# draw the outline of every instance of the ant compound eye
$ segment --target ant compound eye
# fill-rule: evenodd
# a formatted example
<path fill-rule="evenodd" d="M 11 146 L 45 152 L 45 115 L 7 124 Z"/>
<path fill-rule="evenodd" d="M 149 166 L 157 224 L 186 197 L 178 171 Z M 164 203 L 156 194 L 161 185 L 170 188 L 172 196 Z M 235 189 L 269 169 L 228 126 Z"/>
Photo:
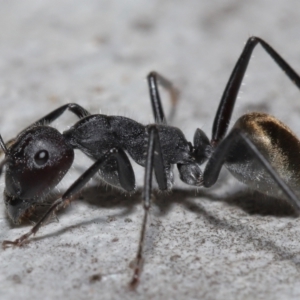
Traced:
<path fill-rule="evenodd" d="M 44 150 L 40 150 L 42 151 L 39 151 L 35 154 L 34 159 L 36 164 L 40 166 L 41 166 L 47 163 L 48 159 L 49 159 L 49 155 L 48 151 Z"/>

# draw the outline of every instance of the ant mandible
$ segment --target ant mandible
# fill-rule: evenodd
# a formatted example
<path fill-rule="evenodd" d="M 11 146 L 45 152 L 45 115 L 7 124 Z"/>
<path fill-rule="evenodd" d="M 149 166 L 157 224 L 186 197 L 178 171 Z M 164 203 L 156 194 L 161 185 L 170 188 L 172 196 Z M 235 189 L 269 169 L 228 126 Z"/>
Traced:
<path fill-rule="evenodd" d="M 228 135 L 226 135 L 238 92 L 254 48 L 259 43 L 293 82 L 300 88 L 300 77 L 274 49 L 263 40 L 257 37 L 250 37 L 247 42 L 232 72 L 223 94 L 214 120 L 211 142 L 202 130 L 196 128 L 193 144 L 187 141 L 180 129 L 167 125 L 158 90 L 158 82 L 170 92 L 173 105 L 176 101 L 176 90 L 168 80 L 153 71 L 147 77 L 155 123 L 145 126 L 131 119 L 120 116 L 110 116 L 99 114 L 92 115 L 78 104 L 67 104 L 55 110 L 31 125 L 6 145 L 0 135 L 0 145 L 6 156 L 0 165 L 0 173 L 5 165 L 5 182 L 4 199 L 8 216 L 17 224 L 33 210 L 60 181 L 68 171 L 74 159 L 74 149 L 78 149 L 95 161 L 67 190 L 62 196 L 53 203 L 44 215 L 31 230 L 14 241 L 3 241 L 3 248 L 11 245 L 20 246 L 41 227 L 56 210 L 69 204 L 75 196 L 97 172 L 105 182 L 128 192 L 135 191 L 135 176 L 127 152 L 137 164 L 145 167 L 143 202 L 144 210 L 141 233 L 134 272 L 130 285 L 134 288 L 139 281 L 143 258 L 143 247 L 152 189 L 152 173 L 154 172 L 160 190 L 170 190 L 173 183 L 172 165 L 176 164 L 182 181 L 190 185 L 208 187 L 212 186 L 217 180 L 223 164 L 239 180 L 256 190 L 278 197 L 278 191 L 300 213 L 300 202 L 293 190 L 300 186 L 300 173 L 297 168 L 299 164 L 300 142 L 288 127 L 275 118 L 265 113 L 248 113 L 239 118 Z M 68 109 L 81 119 L 73 126 L 62 134 L 48 125 L 64 113 Z M 204 172 L 199 167 L 207 160 Z"/>

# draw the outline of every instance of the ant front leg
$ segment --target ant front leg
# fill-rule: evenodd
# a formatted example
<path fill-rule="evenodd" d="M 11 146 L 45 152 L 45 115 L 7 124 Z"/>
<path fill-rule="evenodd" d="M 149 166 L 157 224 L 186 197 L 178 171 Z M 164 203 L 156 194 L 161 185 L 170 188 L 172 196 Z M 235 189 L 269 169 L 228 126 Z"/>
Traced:
<path fill-rule="evenodd" d="M 160 84 L 169 92 L 172 106 L 169 118 L 172 120 L 175 112 L 175 107 L 178 101 L 178 91 L 169 80 L 164 77 L 158 73 L 154 71 L 153 71 L 148 74 L 147 79 L 149 91 L 155 122 L 155 123 L 160 124 L 167 124 L 167 120 L 164 113 L 163 106 L 161 102 L 160 94 L 159 92 L 158 83 Z"/>
<path fill-rule="evenodd" d="M 54 121 L 64 113 L 67 109 L 73 113 L 79 118 L 81 119 L 89 115 L 90 115 L 90 113 L 82 107 L 80 105 L 73 103 L 69 103 L 58 108 L 32 124 L 23 130 L 23 132 L 28 129 L 35 126 L 43 125 L 47 125 L 53 122 Z M 7 153 L 9 148 L 15 143 L 16 139 L 14 138 L 5 143 L 4 144 L 3 140 L 1 136 L 0 147 L 0 155 L 5 154 Z M 0 175 L 2 174 L 3 166 L 4 168 L 6 162 L 5 158 L 0 164 Z"/>
<path fill-rule="evenodd" d="M 290 79 L 293 82 L 300 88 L 300 77 L 284 59 L 268 44 L 263 40 L 257 37 L 252 37 L 248 39 L 248 40 L 232 72 L 222 96 L 213 124 L 212 137 L 211 145 L 215 146 L 223 139 L 226 134 L 230 121 L 235 102 L 251 56 L 254 49 L 257 44 L 260 44 L 264 49 L 272 58 L 275 62 L 284 72 Z"/>
<path fill-rule="evenodd" d="M 166 190 L 168 186 L 168 181 L 166 171 L 168 169 L 164 164 L 160 143 L 158 131 L 157 127 L 154 125 L 150 125 L 148 128 L 149 137 L 147 151 L 147 156 L 145 166 L 144 188 L 143 197 L 144 217 L 142 222 L 142 226 L 139 243 L 137 255 L 136 254 L 135 267 L 133 277 L 130 283 L 130 287 L 133 289 L 136 287 L 139 281 L 143 265 L 143 251 L 146 229 L 147 222 L 149 210 L 151 205 L 152 183 L 152 174 L 154 170 L 159 187 L 162 190 Z"/>
<path fill-rule="evenodd" d="M 48 114 L 32 124 L 23 130 L 24 131 L 29 128 L 36 126 L 43 125 L 49 125 L 62 115 L 67 109 L 73 113 L 80 119 L 90 115 L 90 113 L 82 107 L 79 105 L 75 103 L 68 103 L 54 110 Z M 11 139 L 6 143 L 5 144 L 8 149 L 13 143 L 14 143 L 15 139 Z M 3 148 L 1 144 L 1 148 L 5 153 L 4 148 Z"/>
<path fill-rule="evenodd" d="M 75 103 L 69 103 L 67 104 L 62 106 L 56 109 L 50 113 L 40 119 L 28 127 L 40 125 L 47 125 L 53 122 L 54 121 L 64 113 L 67 109 L 73 113 L 80 119 L 90 115 L 90 113 L 82 107 L 79 105 Z"/>
<path fill-rule="evenodd" d="M 16 246 L 20 246 L 26 242 L 31 235 L 35 235 L 42 225 L 46 223 L 49 218 L 58 210 L 63 207 L 65 207 L 72 201 L 74 197 L 87 183 L 99 170 L 109 159 L 113 158 L 116 160 L 118 167 L 120 185 L 125 189 L 130 191 L 134 190 L 135 184 L 135 178 L 133 170 L 129 160 L 127 156 L 124 151 L 120 149 L 113 148 L 107 152 L 100 158 L 87 170 L 73 183 L 63 195 L 62 197 L 57 200 L 51 205 L 49 209 L 30 231 L 23 235 L 19 238 L 14 241 L 3 241 L 2 246 L 6 248 L 11 245 Z"/>

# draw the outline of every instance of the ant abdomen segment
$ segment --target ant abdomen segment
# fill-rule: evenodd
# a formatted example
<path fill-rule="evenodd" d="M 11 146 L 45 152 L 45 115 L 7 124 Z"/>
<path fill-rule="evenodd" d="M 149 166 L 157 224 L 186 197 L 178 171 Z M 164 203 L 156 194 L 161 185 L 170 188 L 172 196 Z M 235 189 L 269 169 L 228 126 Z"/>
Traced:
<path fill-rule="evenodd" d="M 239 118 L 233 128 L 239 129 L 246 134 L 248 138 L 252 141 L 260 152 L 267 160 L 282 179 L 286 183 L 297 192 L 300 187 L 300 172 L 297 166 L 300 166 L 300 142 L 294 133 L 288 127 L 273 116 L 263 113 L 250 113 Z M 240 181 L 244 183 L 253 189 L 277 198 L 280 193 L 278 185 L 265 169 L 261 168 L 261 164 L 257 158 L 248 148 L 243 141 L 237 141 L 227 158 L 225 163 L 228 170 Z M 283 193 L 282 197 L 287 197 Z"/>
<path fill-rule="evenodd" d="M 135 176 L 128 155 L 138 164 L 145 167 L 143 201 L 144 215 L 133 277 L 129 285 L 134 288 L 140 279 L 143 259 L 143 247 L 149 210 L 151 204 L 152 182 L 152 173 L 154 173 L 160 190 L 170 190 L 173 183 L 173 166 L 177 165 L 181 180 L 189 185 L 211 187 L 217 181 L 221 168 L 225 165 L 234 176 L 252 188 L 277 197 L 279 190 L 285 199 L 299 212 L 300 202 L 294 191 L 299 190 L 300 173 L 298 169 L 300 157 L 300 142 L 288 127 L 273 117 L 262 113 L 247 114 L 241 117 L 230 132 L 226 135 L 237 96 L 253 50 L 257 44 L 261 45 L 291 80 L 300 88 L 300 77 L 273 48 L 260 38 L 250 37 L 247 42 L 230 76 L 222 97 L 214 121 L 211 141 L 201 129 L 197 129 L 194 135 L 193 144 L 187 140 L 180 129 L 168 125 L 160 99 L 158 83 L 168 90 L 174 110 L 177 92 L 172 83 L 156 72 L 152 72 L 147 76 L 150 97 L 154 116 L 155 124 L 143 125 L 131 119 L 119 116 L 92 115 L 79 105 L 72 103 L 60 107 L 34 123 L 16 138 L 10 146 L 6 146 L 0 135 L 0 146 L 6 155 L 4 160 L 0 165 L 0 172 L 6 167 L 6 187 L 4 192 L 8 216 L 17 223 L 22 217 L 30 212 L 54 187 L 63 177 L 73 163 L 73 149 L 79 149 L 93 160 L 92 164 L 67 190 L 60 199 L 56 200 L 45 214 L 30 231 L 13 241 L 3 241 L 3 248 L 10 245 L 21 246 L 32 235 L 36 233 L 39 229 L 56 210 L 69 204 L 77 194 L 96 173 L 100 173 L 101 178 L 109 184 L 128 192 L 135 191 Z M 47 126 L 67 110 L 75 114 L 80 120 L 69 129 L 62 134 Z M 203 172 L 200 166 L 207 161 Z"/>

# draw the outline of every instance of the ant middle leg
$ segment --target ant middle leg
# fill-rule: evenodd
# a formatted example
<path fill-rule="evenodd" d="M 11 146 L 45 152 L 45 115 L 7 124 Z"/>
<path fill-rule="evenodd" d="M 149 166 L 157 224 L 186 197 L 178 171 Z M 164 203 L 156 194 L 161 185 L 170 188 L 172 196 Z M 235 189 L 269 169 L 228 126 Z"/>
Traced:
<path fill-rule="evenodd" d="M 1 247 L 6 248 L 11 245 L 16 246 L 20 246 L 26 242 L 31 235 L 35 235 L 42 225 L 46 223 L 49 218 L 58 210 L 63 207 L 65 207 L 73 200 L 75 195 L 82 190 L 82 189 L 87 183 L 99 170 L 107 161 L 113 157 L 116 161 L 118 166 L 119 180 L 120 184 L 124 190 L 130 191 L 134 190 L 135 184 L 135 178 L 133 170 L 129 160 L 127 156 L 124 151 L 120 149 L 113 148 L 108 151 L 100 158 L 77 179 L 67 190 L 62 197 L 58 199 L 51 205 L 49 209 L 30 231 L 23 235 L 19 238 L 14 241 L 4 240 Z"/>
<path fill-rule="evenodd" d="M 173 119 L 175 112 L 175 107 L 178 101 L 178 91 L 173 85 L 171 81 L 170 81 L 160 74 L 154 71 L 153 71 L 148 74 L 147 79 L 150 97 L 153 112 L 155 121 L 155 123 L 160 124 L 167 124 L 167 120 L 164 113 L 163 107 L 160 96 L 158 85 L 158 83 L 164 87 L 168 91 L 170 95 L 171 105 L 171 111 L 169 115 L 169 119 Z"/>
<path fill-rule="evenodd" d="M 142 269 L 143 265 L 143 252 L 146 230 L 147 221 L 150 208 L 151 204 L 152 184 L 152 174 L 154 170 L 157 181 L 160 189 L 165 191 L 168 187 L 168 175 L 166 171 L 170 169 L 166 166 L 165 166 L 162 154 L 159 137 L 158 130 L 156 125 L 150 125 L 148 128 L 149 137 L 147 151 L 147 155 L 145 167 L 144 187 L 143 196 L 143 202 L 144 214 L 141 231 L 138 249 L 135 261 L 135 265 L 134 272 L 132 279 L 130 283 L 130 287 L 134 289 L 139 282 Z"/>

